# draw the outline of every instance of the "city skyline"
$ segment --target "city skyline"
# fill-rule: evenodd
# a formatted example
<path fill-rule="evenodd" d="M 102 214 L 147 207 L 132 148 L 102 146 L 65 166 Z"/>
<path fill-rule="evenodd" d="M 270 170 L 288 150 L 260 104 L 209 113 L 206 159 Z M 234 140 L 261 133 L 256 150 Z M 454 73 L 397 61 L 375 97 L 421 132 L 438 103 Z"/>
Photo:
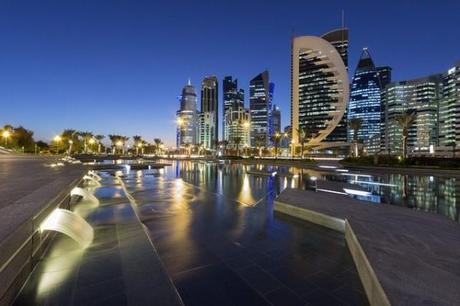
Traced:
<path fill-rule="evenodd" d="M 392 19 L 384 25 L 366 16 L 360 17 L 370 7 L 367 3 L 353 3 L 346 6 L 339 2 L 314 7 L 321 14 L 307 18 L 292 8 L 309 5 L 293 1 L 285 5 L 270 3 L 261 9 L 266 13 L 279 12 L 281 18 L 273 25 L 269 23 L 251 28 L 251 18 L 240 9 L 247 6 L 241 1 L 232 7 L 208 2 L 179 6 L 172 4 L 166 5 L 156 13 L 154 4 L 142 4 L 135 8 L 120 4 L 109 7 L 103 4 L 67 5 L 46 2 L 26 7 L 12 3 L 2 3 L 1 33 L 4 39 L 1 81 L 4 87 L 0 94 L 1 107 L 9 110 L 0 114 L 0 124 L 21 125 L 36 132 L 35 139 L 48 141 L 65 128 L 89 130 L 103 134 L 118 133 L 130 136 L 139 134 L 149 141 L 161 135 L 169 146 L 174 143 L 177 94 L 190 76 L 194 87 L 199 88 L 200 82 L 206 75 L 216 75 L 219 83 L 228 74 L 238 79 L 242 89 L 249 93 L 249 80 L 258 72 L 267 69 L 277 89 L 273 102 L 279 106 L 282 113 L 282 128 L 289 124 L 290 101 L 289 68 L 290 39 L 292 35 L 319 35 L 340 26 L 341 9 L 345 9 L 345 24 L 350 31 L 349 67 L 356 67 L 361 48 L 370 47 L 374 61 L 393 67 L 393 81 L 416 78 L 445 71 L 458 59 L 459 41 L 454 39 L 446 40 L 443 32 L 453 22 L 458 3 L 450 2 L 441 7 L 427 3 L 415 5 L 408 2 L 389 2 L 373 8 L 381 14 L 379 20 Z M 198 20 L 200 10 L 205 4 L 212 11 L 221 12 L 219 26 L 203 31 L 210 23 L 219 21 L 217 17 L 194 23 L 191 29 L 181 17 L 195 14 Z M 191 43 L 200 41 L 200 32 L 208 38 L 222 31 L 216 38 L 220 43 L 230 36 L 232 42 L 221 46 L 214 41 L 209 52 L 201 52 L 211 44 L 200 47 Z M 187 56 L 181 57 L 171 41 L 180 39 L 189 47 Z M 238 12 L 242 23 L 235 28 L 229 15 L 228 10 Z M 269 50 L 260 51 L 258 44 L 271 36 Z M 414 16 L 412 24 L 405 23 L 404 17 L 409 12 Z M 20 23 L 24 18 L 28 18 L 28 27 Z M 219 93 L 219 108 L 222 109 L 222 94 Z M 178 61 L 169 67 L 165 64 L 174 59 Z M 256 0 L 248 8 L 257 6 Z M 245 105 L 250 101 L 246 94 Z M 119 124 L 124 121 L 131 124 Z M 350 78 L 353 71 L 349 69 Z"/>

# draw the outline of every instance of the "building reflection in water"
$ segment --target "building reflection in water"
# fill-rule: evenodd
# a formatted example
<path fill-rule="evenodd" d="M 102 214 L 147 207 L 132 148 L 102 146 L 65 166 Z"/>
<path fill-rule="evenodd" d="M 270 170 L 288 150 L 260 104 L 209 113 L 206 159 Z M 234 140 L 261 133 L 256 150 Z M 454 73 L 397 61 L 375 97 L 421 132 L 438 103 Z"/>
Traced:
<path fill-rule="evenodd" d="M 176 163 L 176 177 L 194 185 L 249 205 L 256 203 L 266 197 L 274 197 L 287 188 L 304 188 L 312 176 L 325 180 L 356 184 L 373 194 L 359 199 L 378 203 L 391 204 L 443 215 L 460 223 L 458 202 L 455 197 L 460 193 L 460 180 L 453 178 L 448 178 L 429 176 L 418 176 L 398 174 L 372 175 L 357 173 L 338 173 L 324 172 L 311 169 L 302 169 L 294 167 L 277 167 L 262 165 L 250 165 L 232 164 L 226 165 L 215 163 L 183 161 Z M 247 170 L 272 171 L 277 171 L 278 175 L 271 177 L 267 177 L 247 174 Z"/>

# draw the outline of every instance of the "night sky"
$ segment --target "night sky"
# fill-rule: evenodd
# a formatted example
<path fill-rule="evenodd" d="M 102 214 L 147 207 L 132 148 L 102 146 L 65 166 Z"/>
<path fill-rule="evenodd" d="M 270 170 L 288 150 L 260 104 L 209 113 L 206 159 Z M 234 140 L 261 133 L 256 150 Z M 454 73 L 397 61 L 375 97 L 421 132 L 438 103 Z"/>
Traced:
<path fill-rule="evenodd" d="M 102 134 L 142 135 L 149 142 L 158 136 L 171 146 L 175 141 L 175 111 L 179 108 L 178 96 L 189 77 L 198 92 L 203 76 L 216 75 L 219 79 L 219 107 L 222 108 L 222 78 L 226 75 L 237 77 L 240 85 L 248 93 L 248 80 L 267 68 L 275 85 L 274 103 L 281 107 L 283 126 L 289 124 L 290 86 L 290 38 L 293 32 L 297 35 L 320 35 L 341 25 L 341 10 L 345 9 L 345 24 L 350 30 L 350 74 L 354 71 L 362 47 L 368 47 L 376 65 L 388 65 L 393 67 L 394 80 L 410 79 L 448 70 L 460 57 L 460 1 L 296 1 L 290 0 L 252 1 L 246 0 L 214 1 L 108 1 L 96 0 L 88 1 L 0 0 L 0 124 L 22 125 L 35 131 L 35 138 L 47 141 L 67 127 Z M 246 106 L 250 102 L 246 94 Z"/>

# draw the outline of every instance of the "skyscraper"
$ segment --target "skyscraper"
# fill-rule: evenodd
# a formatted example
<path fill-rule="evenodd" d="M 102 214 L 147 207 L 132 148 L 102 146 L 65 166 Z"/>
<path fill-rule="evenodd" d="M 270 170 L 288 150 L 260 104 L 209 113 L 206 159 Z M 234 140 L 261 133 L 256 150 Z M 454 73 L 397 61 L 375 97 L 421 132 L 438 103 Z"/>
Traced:
<path fill-rule="evenodd" d="M 268 71 L 264 71 L 253 78 L 250 82 L 250 103 L 251 125 L 251 145 L 255 147 L 255 142 L 256 138 L 264 138 L 265 146 L 269 146 L 271 134 L 273 134 L 272 129 L 272 118 L 271 114 L 272 110 L 272 103 L 274 87 L 274 84 L 269 82 L 269 75 Z"/>
<path fill-rule="evenodd" d="M 346 123 L 343 119 L 348 104 L 349 92 L 347 69 L 343 59 L 347 60 L 345 49 L 346 49 L 348 37 L 346 28 L 339 31 L 334 31 L 326 35 L 329 40 L 334 41 L 336 47 L 323 38 L 311 36 L 295 37 L 292 42 L 291 65 L 291 119 L 293 148 L 298 147 L 298 128 L 306 131 L 309 137 L 309 145 L 317 146 L 323 141 L 346 142 Z M 342 43 L 338 44 L 339 39 L 331 39 L 339 35 Z"/>
<path fill-rule="evenodd" d="M 379 75 L 380 81 L 380 86 L 382 90 L 390 83 L 391 83 L 391 76 L 392 68 L 388 66 L 383 66 L 379 67 L 376 67 L 377 70 Z"/>
<path fill-rule="evenodd" d="M 281 112 L 278 106 L 277 105 L 273 105 L 272 114 L 272 118 L 273 134 L 280 133 L 281 133 Z"/>
<path fill-rule="evenodd" d="M 331 31 L 323 35 L 322 38 L 329 42 L 332 46 L 333 45 L 339 54 L 347 70 L 348 70 L 348 47 L 349 43 L 348 36 L 348 29 L 344 28 L 340 28 Z M 347 121 L 347 113 L 348 109 L 346 107 L 344 115 L 335 128 L 323 141 L 330 142 L 345 142 L 347 139 L 347 130 L 348 126 Z"/>
<path fill-rule="evenodd" d="M 454 150 L 460 146 L 460 60 L 456 64 L 456 65 L 443 74 L 442 81 L 443 85 L 442 96 L 439 107 L 439 123 L 440 127 L 439 134 L 439 144 L 444 151 Z"/>
<path fill-rule="evenodd" d="M 199 116 L 199 142 L 207 149 L 214 149 L 216 145 L 218 138 L 218 82 L 215 76 L 205 77 L 202 82 L 201 89 L 201 112 Z"/>
<path fill-rule="evenodd" d="M 233 115 L 226 116 L 226 112 L 234 110 L 233 111 L 243 108 L 244 109 L 244 89 L 238 89 L 238 83 L 237 79 L 233 80 L 232 76 L 226 76 L 223 81 L 223 119 L 224 117 L 223 124 L 223 139 L 230 142 L 231 138 L 229 132 L 230 130 L 226 128 L 227 121 L 234 117 Z"/>
<path fill-rule="evenodd" d="M 189 80 L 187 85 L 183 88 L 181 97 L 180 98 L 180 108 L 177 112 L 177 147 L 180 147 L 184 145 L 195 145 L 197 142 L 197 98 L 194 86 L 192 86 L 190 80 Z"/>
<path fill-rule="evenodd" d="M 407 141 L 408 153 L 412 154 L 425 153 L 430 151 L 430 146 L 436 146 L 438 141 L 438 110 L 442 80 L 441 75 L 437 74 L 423 78 L 392 83 L 386 86 L 382 93 L 382 110 L 384 114 L 384 120 L 381 133 L 382 139 L 382 152 L 389 154 L 402 154 L 402 129 L 397 123 L 395 119 L 405 111 L 413 111 L 416 115 L 414 123 L 409 127 Z"/>
<path fill-rule="evenodd" d="M 362 125 L 358 132 L 357 138 L 363 142 L 365 147 L 369 153 L 377 153 L 380 149 L 380 134 L 381 112 L 381 81 L 387 82 L 389 75 L 386 73 L 388 69 L 380 69 L 376 68 L 367 48 L 364 48 L 359 61 L 352 80 L 350 92 L 350 100 L 348 108 L 348 121 L 355 118 L 362 119 Z M 352 143 L 354 131 L 348 127 L 348 141 Z"/>
<path fill-rule="evenodd" d="M 248 109 L 245 109 L 243 104 L 236 104 L 228 109 L 225 113 L 225 125 L 226 129 L 225 134 L 227 136 L 228 146 L 236 149 L 237 145 L 241 149 L 250 145 L 250 113 Z"/>

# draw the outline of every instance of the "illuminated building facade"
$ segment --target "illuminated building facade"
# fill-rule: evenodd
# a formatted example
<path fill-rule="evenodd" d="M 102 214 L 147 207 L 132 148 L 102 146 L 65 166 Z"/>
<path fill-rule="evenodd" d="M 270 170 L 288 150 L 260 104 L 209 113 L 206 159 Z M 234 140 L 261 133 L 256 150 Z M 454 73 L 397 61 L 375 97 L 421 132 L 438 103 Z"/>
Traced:
<path fill-rule="evenodd" d="M 189 80 L 187 85 L 183 88 L 181 97 L 180 98 L 180 109 L 176 112 L 177 126 L 177 133 L 176 144 L 178 148 L 185 145 L 195 145 L 197 142 L 197 97 L 194 86 L 192 86 L 190 80 Z"/>
<path fill-rule="evenodd" d="M 281 133 L 281 112 L 278 106 L 277 105 L 273 105 L 272 114 L 272 120 L 273 134 L 280 133 Z"/>
<path fill-rule="evenodd" d="M 321 37 L 309 36 L 295 37 L 292 41 L 291 64 L 291 120 L 293 148 L 298 147 L 298 130 L 303 129 L 310 134 L 308 145 L 318 145 L 324 141 L 346 142 L 346 120 L 343 118 L 347 108 L 349 95 L 347 68 L 343 59 L 347 60 L 348 33 L 346 29 L 340 29 L 338 34 L 334 31 L 326 35 L 327 40 Z M 334 41 L 335 46 L 329 42 Z"/>
<path fill-rule="evenodd" d="M 251 145 L 255 147 L 256 138 L 264 139 L 265 145 L 267 148 L 270 143 L 270 138 L 273 134 L 272 125 L 272 103 L 274 87 L 274 84 L 269 82 L 269 74 L 267 70 L 254 77 L 250 82 L 250 103 L 251 125 Z"/>
<path fill-rule="evenodd" d="M 376 153 L 380 151 L 381 113 L 381 97 L 382 83 L 388 82 L 391 75 L 387 74 L 388 69 L 380 69 L 376 68 L 367 48 L 364 48 L 353 77 L 350 90 L 350 99 L 348 109 L 348 122 L 352 119 L 357 118 L 361 119 L 362 124 L 357 136 L 358 140 L 363 142 L 365 150 L 370 153 Z M 348 142 L 352 142 L 354 131 L 348 127 Z"/>
<path fill-rule="evenodd" d="M 203 145 L 204 148 L 210 150 L 215 149 L 218 139 L 218 79 L 214 76 L 203 78 L 201 86 L 201 113 L 199 114 L 198 127 L 198 142 Z"/>
<path fill-rule="evenodd" d="M 250 112 L 247 108 L 246 110 L 243 105 L 238 105 L 233 107 L 229 108 L 225 114 L 225 125 L 226 129 L 225 134 L 227 137 L 229 147 L 236 148 L 237 141 L 239 148 L 250 147 L 250 129 L 251 123 Z"/>
<path fill-rule="evenodd" d="M 226 76 L 223 81 L 223 114 L 224 118 L 223 123 L 223 139 L 230 142 L 234 136 L 230 132 L 233 128 L 227 128 L 227 123 L 231 122 L 232 118 L 238 118 L 241 116 L 236 116 L 234 113 L 244 108 L 244 89 L 238 89 L 238 81 L 230 76 Z"/>
<path fill-rule="evenodd" d="M 442 85 L 443 85 L 442 92 L 442 96 L 439 107 L 439 144 L 444 151 L 455 150 L 460 146 L 460 60 L 457 64 L 446 72 L 443 76 Z"/>
<path fill-rule="evenodd" d="M 416 115 L 414 123 L 409 127 L 407 140 L 408 152 L 410 154 L 426 153 L 430 151 L 430 146 L 436 147 L 438 143 L 438 108 L 441 95 L 442 81 L 441 75 L 433 75 L 429 77 L 389 84 L 382 92 L 382 110 L 384 113 L 384 121 L 382 125 L 382 149 L 383 153 L 392 154 L 402 154 L 402 129 L 395 120 L 400 115 L 406 111 L 414 111 Z"/>

